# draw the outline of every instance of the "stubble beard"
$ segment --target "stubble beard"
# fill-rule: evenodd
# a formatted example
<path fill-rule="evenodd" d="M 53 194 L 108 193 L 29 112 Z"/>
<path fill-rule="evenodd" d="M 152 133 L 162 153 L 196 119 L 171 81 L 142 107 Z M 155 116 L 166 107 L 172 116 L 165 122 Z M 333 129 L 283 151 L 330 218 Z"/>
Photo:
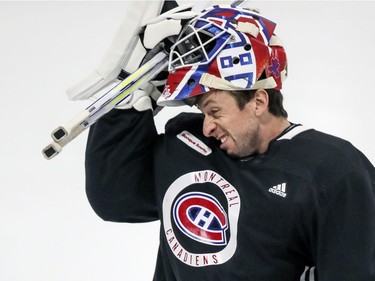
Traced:
<path fill-rule="evenodd" d="M 236 149 L 232 152 L 227 152 L 228 155 L 235 158 L 240 158 L 252 156 L 258 153 L 258 149 L 260 136 L 259 138 L 259 131 L 258 126 L 250 126 L 249 129 L 244 132 L 234 139 L 234 141 L 236 145 Z"/>

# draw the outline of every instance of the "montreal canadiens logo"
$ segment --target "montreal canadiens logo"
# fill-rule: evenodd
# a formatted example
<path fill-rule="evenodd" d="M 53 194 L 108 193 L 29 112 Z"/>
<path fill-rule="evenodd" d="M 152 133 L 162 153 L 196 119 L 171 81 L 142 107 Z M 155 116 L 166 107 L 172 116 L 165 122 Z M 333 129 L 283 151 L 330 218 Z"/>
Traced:
<path fill-rule="evenodd" d="M 201 170 L 182 175 L 171 184 L 164 195 L 162 208 L 163 212 L 163 227 L 165 242 L 170 248 L 171 253 L 181 262 L 189 266 L 196 267 L 212 266 L 222 264 L 230 260 L 236 251 L 237 247 L 237 242 L 238 222 L 240 210 L 240 195 L 234 186 L 215 171 L 209 170 Z M 185 192 L 186 188 L 190 188 L 190 190 Z"/>
<path fill-rule="evenodd" d="M 227 242 L 225 232 L 228 228 L 227 223 L 227 216 L 224 209 L 221 205 L 215 198 L 208 194 L 197 192 L 192 192 L 183 195 L 175 202 L 173 209 L 174 220 L 181 231 L 188 236 L 197 241 L 211 245 L 226 245 Z"/>

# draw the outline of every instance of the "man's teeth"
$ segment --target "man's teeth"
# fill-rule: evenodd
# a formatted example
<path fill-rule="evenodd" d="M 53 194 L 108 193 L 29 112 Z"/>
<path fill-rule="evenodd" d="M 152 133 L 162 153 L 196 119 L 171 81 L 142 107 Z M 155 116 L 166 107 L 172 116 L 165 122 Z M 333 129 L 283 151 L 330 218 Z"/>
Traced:
<path fill-rule="evenodd" d="M 227 136 L 225 136 L 220 139 L 221 143 L 223 143 L 227 140 Z"/>

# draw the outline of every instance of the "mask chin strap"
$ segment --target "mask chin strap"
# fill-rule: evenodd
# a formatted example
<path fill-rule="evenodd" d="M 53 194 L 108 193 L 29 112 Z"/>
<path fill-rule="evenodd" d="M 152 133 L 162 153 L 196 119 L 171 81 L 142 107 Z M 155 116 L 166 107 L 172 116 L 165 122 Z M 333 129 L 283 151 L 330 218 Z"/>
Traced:
<path fill-rule="evenodd" d="M 218 77 L 214 75 L 207 73 L 203 73 L 200 79 L 199 84 L 206 86 L 210 88 L 222 90 L 240 90 L 244 88 L 236 86 L 234 84 L 224 79 Z"/>
<path fill-rule="evenodd" d="M 237 86 L 236 86 L 232 83 L 226 80 L 210 74 L 206 73 L 204 73 L 201 77 L 199 83 L 210 88 L 221 90 L 226 90 L 230 91 L 237 90 L 242 90 L 245 88 Z M 268 78 L 256 81 L 256 83 L 254 83 L 250 89 L 259 89 L 261 88 L 266 89 L 270 89 L 274 88 L 278 85 L 277 84 L 273 77 L 268 77 Z"/>
<path fill-rule="evenodd" d="M 251 90 L 260 89 L 272 89 L 276 87 L 277 85 L 277 84 L 273 77 L 268 77 L 268 78 L 256 81 L 252 87 L 250 88 Z"/>

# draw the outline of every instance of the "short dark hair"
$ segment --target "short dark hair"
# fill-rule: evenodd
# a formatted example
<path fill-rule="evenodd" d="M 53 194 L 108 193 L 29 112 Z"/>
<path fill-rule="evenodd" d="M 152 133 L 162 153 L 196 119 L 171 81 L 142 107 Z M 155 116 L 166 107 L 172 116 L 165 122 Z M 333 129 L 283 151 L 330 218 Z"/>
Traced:
<path fill-rule="evenodd" d="M 283 117 L 287 118 L 288 114 L 286 110 L 284 109 L 283 104 L 283 97 L 282 93 L 278 90 L 272 89 L 264 89 L 267 93 L 269 97 L 269 103 L 268 108 L 270 113 L 277 117 Z M 228 91 L 228 93 L 232 95 L 235 99 L 239 108 L 242 110 L 249 101 L 254 98 L 256 90 L 241 90 L 237 91 Z"/>

